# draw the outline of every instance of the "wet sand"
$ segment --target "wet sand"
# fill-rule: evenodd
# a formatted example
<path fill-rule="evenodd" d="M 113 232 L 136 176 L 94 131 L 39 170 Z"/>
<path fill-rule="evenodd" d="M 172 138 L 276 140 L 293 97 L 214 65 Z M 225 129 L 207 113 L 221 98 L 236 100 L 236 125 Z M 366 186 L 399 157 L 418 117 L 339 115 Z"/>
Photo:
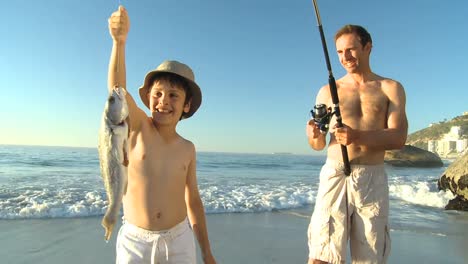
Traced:
<path fill-rule="evenodd" d="M 257 213 L 211 214 L 207 216 L 209 235 L 214 254 L 219 264 L 250 263 L 306 263 L 308 254 L 306 232 L 309 221 L 308 210 L 289 210 L 287 211 Z M 36 263 L 41 264 L 70 263 L 115 263 L 115 248 L 116 230 L 108 244 L 103 239 L 104 232 L 100 225 L 101 217 L 88 218 L 7 220 L 0 220 L 0 249 L 1 263 Z M 392 241 L 392 251 L 390 256 L 389 263 L 468 263 L 468 220 L 464 229 L 460 234 L 447 236 L 409 231 L 391 231 Z M 199 263 L 202 263 L 199 254 L 198 255 Z"/>

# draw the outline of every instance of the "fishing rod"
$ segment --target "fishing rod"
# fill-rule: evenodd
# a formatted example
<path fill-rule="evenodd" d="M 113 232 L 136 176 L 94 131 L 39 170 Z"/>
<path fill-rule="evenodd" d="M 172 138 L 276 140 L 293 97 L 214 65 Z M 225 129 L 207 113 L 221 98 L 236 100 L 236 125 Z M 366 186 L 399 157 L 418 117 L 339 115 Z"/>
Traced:
<path fill-rule="evenodd" d="M 343 127 L 341 113 L 340 114 L 339 101 L 336 83 L 335 79 L 333 75 L 329 57 L 328 52 L 327 46 L 321 21 L 317 3 L 316 0 L 313 0 L 314 7 L 321 39 L 327 67 L 329 75 L 328 79 L 330 91 L 332 99 L 334 106 L 334 113 L 336 117 L 337 127 Z M 341 145 L 341 149 L 344 166 L 344 172 L 346 176 L 350 175 L 351 170 L 348 155 L 347 148 L 345 145 Z"/>

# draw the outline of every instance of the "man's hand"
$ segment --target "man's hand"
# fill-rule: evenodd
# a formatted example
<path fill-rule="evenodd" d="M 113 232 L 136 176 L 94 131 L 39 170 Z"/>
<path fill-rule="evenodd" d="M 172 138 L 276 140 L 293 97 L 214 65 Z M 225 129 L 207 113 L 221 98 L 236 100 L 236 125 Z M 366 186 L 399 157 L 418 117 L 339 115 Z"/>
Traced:
<path fill-rule="evenodd" d="M 306 134 L 309 139 L 315 139 L 319 137 L 321 133 L 319 128 L 318 127 L 315 123 L 313 119 L 312 119 L 308 121 L 306 127 Z"/>
<path fill-rule="evenodd" d="M 326 145 L 325 138 L 326 140 L 326 134 L 321 133 L 320 129 L 319 128 L 314 121 L 312 119 L 307 122 L 306 127 L 306 134 L 308 138 L 309 145 L 315 150 L 322 150 Z"/>
<path fill-rule="evenodd" d="M 334 130 L 329 132 L 333 133 L 336 140 L 339 144 L 347 146 L 348 145 L 352 144 L 356 139 L 357 135 L 357 131 L 352 129 L 352 128 L 344 124 L 343 123 L 343 127 L 337 127 L 337 123 L 332 129 Z"/>
<path fill-rule="evenodd" d="M 114 41 L 119 42 L 124 42 L 126 41 L 130 26 L 130 22 L 127 11 L 126 10 L 123 6 L 119 6 L 119 9 L 113 13 L 112 14 L 108 21 L 109 25 L 109 30 L 110 34 Z"/>

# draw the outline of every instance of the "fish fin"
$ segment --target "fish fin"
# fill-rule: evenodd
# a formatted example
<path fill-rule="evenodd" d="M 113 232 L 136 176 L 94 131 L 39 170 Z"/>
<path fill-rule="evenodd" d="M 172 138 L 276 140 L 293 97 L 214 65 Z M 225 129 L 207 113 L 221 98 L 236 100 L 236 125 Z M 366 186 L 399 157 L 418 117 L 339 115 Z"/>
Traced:
<path fill-rule="evenodd" d="M 129 162 L 128 158 L 128 154 L 126 149 L 124 146 L 123 151 L 123 159 L 124 157 L 122 164 L 123 166 L 128 167 Z"/>
<path fill-rule="evenodd" d="M 129 163 L 129 159 L 128 157 L 129 153 L 128 138 L 128 134 L 127 137 L 126 136 L 123 140 L 122 150 L 123 148 L 123 159 L 122 164 L 124 167 L 128 167 Z M 127 127 L 129 127 L 128 125 Z"/>
<path fill-rule="evenodd" d="M 127 135 L 124 141 L 123 151 L 124 155 L 123 166 L 128 167 L 129 162 L 128 155 L 128 138 L 131 130 L 130 129 L 130 116 L 127 116 L 125 122 L 127 125 L 128 130 L 127 131 Z"/>
<path fill-rule="evenodd" d="M 127 134 L 127 138 L 129 137 L 131 130 L 130 116 L 128 115 L 126 119 L 125 120 L 126 124 L 127 123 L 128 130 Z"/>
<path fill-rule="evenodd" d="M 125 181 L 123 192 L 124 195 L 128 194 L 127 193 L 128 179 Z"/>

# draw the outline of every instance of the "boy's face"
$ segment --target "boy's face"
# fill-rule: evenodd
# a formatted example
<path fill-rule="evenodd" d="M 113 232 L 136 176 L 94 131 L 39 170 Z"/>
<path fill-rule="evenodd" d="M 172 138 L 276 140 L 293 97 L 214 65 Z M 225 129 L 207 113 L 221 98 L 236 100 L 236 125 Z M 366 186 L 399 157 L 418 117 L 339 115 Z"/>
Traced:
<path fill-rule="evenodd" d="M 185 105 L 185 100 L 186 94 L 183 88 L 176 86 L 172 86 L 168 81 L 164 80 L 156 80 L 151 87 L 150 91 L 147 96 L 149 97 L 149 104 L 153 120 L 160 125 L 164 125 L 177 124 L 181 117 L 183 113 L 187 113 L 190 109 L 190 101 Z"/>

